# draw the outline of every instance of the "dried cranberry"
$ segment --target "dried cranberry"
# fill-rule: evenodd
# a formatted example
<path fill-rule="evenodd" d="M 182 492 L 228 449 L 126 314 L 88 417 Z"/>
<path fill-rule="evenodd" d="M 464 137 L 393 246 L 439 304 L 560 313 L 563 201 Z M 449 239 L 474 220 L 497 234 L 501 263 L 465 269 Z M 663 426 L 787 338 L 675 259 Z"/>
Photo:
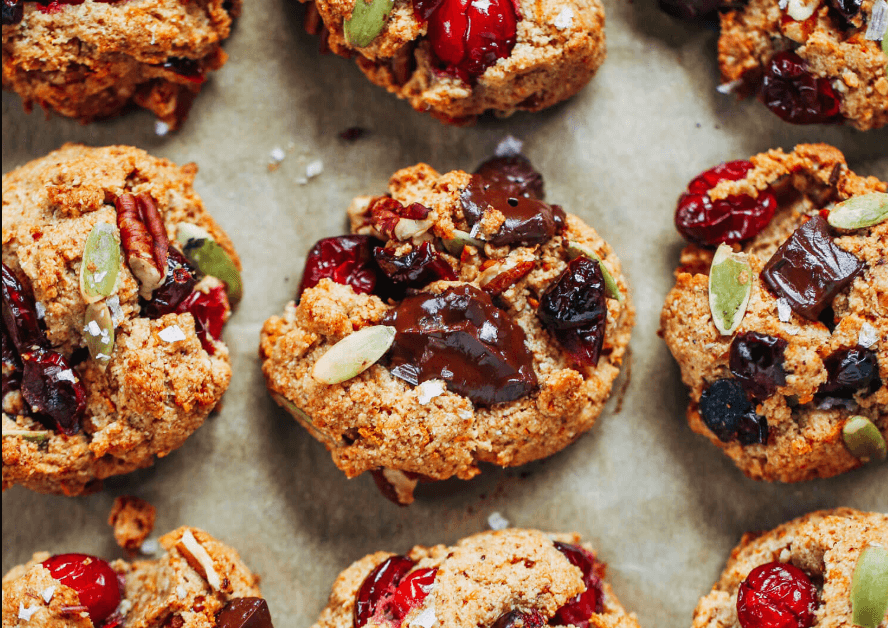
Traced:
<path fill-rule="evenodd" d="M 766 106 L 784 121 L 795 124 L 808 124 L 836 122 L 840 117 L 840 101 L 829 80 L 825 78 L 817 78 L 808 72 L 805 61 L 794 52 L 784 51 L 775 54 L 766 66 L 761 91 L 762 98 Z"/>
<path fill-rule="evenodd" d="M 749 394 L 756 399 L 763 400 L 773 395 L 778 387 L 787 384 L 783 365 L 785 357 L 784 353 L 788 344 L 785 340 L 756 332 L 746 332 L 737 335 L 731 344 L 729 362 L 731 372 Z"/>
<path fill-rule="evenodd" d="M 818 389 L 818 394 L 831 397 L 850 398 L 859 393 L 866 395 L 872 394 L 881 387 L 882 383 L 879 373 L 879 367 L 876 351 L 861 346 L 836 351 L 823 361 L 828 374 L 827 381 Z"/>
<path fill-rule="evenodd" d="M 18 354 L 8 334 L 4 323 L 2 327 L 2 399 L 10 392 L 19 390 L 21 385 L 22 371 L 22 365 Z"/>
<path fill-rule="evenodd" d="M 176 308 L 177 313 L 190 312 L 194 318 L 196 332 L 203 347 L 210 356 L 215 354 L 215 344 L 209 339 L 220 340 L 223 327 L 230 308 L 224 285 L 218 286 L 205 291 L 195 290 L 183 300 Z"/>
<path fill-rule="evenodd" d="M 555 541 L 554 545 L 572 564 L 580 569 L 582 573 L 585 590 L 559 609 L 552 618 L 551 622 L 558 625 L 573 626 L 580 628 L 588 628 L 591 614 L 603 612 L 603 593 L 601 580 L 596 573 L 596 560 L 594 555 L 580 546 Z"/>
<path fill-rule="evenodd" d="M 580 256 L 570 262 L 565 270 L 543 293 L 537 313 L 544 326 L 553 334 L 563 347 L 578 364 L 585 366 L 597 366 L 604 338 L 607 312 L 604 279 L 598 262 L 585 256 Z"/>
<path fill-rule="evenodd" d="M 470 83 L 498 60 L 509 56 L 516 41 L 517 12 L 513 0 L 441 0 L 429 14 L 428 37 L 433 54 L 443 65 L 445 70 L 466 82 Z M 428 12 L 428 7 L 422 3 L 414 3 L 415 10 L 420 15 Z"/>
<path fill-rule="evenodd" d="M 545 198 L 543 177 L 532 165 L 528 159 L 521 155 L 510 155 L 491 158 L 484 162 L 474 172 L 511 196 L 530 198 L 541 200 Z"/>
<path fill-rule="evenodd" d="M 746 394 L 742 385 L 736 379 L 721 379 L 714 382 L 702 392 L 699 404 L 699 409 L 703 422 L 722 442 L 729 442 L 736 439 L 743 445 L 766 443 L 768 436 L 768 427 L 766 419 L 756 413 Z"/>
<path fill-rule="evenodd" d="M 798 228 L 774 253 L 761 273 L 761 277 L 774 293 L 785 298 L 796 313 L 811 320 L 816 320 L 825 308 L 830 307 L 835 296 L 853 282 L 854 278 L 864 270 L 864 264 L 854 255 L 835 245 L 826 221 L 818 214 Z"/>
<path fill-rule="evenodd" d="M 11 341 L 20 354 L 35 347 L 48 347 L 48 342 L 39 322 L 34 301 L 7 265 L 2 264 L 2 312 L 3 322 Z"/>
<path fill-rule="evenodd" d="M 206 79 L 201 67 L 199 60 L 185 57 L 169 57 L 163 64 L 163 68 L 174 72 L 192 82 L 201 83 Z"/>
<path fill-rule="evenodd" d="M 759 191 L 757 198 L 747 195 L 733 195 L 714 201 L 708 195 L 708 191 L 724 180 L 736 181 L 744 178 L 753 167 L 750 161 L 738 160 L 721 164 L 702 173 L 691 181 L 686 192 L 680 197 L 675 216 L 675 227 L 685 239 L 701 246 L 716 246 L 722 243 L 733 243 L 750 239 L 759 233 L 772 219 L 777 206 L 776 198 L 770 188 Z"/>
<path fill-rule="evenodd" d="M 413 567 L 415 563 L 405 556 L 396 555 L 388 558 L 373 569 L 363 582 L 357 594 L 354 609 L 354 628 L 362 628 L 373 616 L 383 600 L 391 595 L 397 588 L 399 584 Z"/>
<path fill-rule="evenodd" d="M 2 26 L 17 24 L 20 23 L 23 17 L 24 1 L 22 0 L 0 0 L 2 4 Z"/>
<path fill-rule="evenodd" d="M 739 587 L 737 599 L 737 613 L 741 628 L 809 628 L 814 625 L 817 605 L 817 591 L 804 572 L 790 564 L 771 562 L 753 569 Z"/>
<path fill-rule="evenodd" d="M 270 612 L 267 603 L 264 599 L 256 597 L 242 597 L 229 600 L 216 616 L 215 628 L 273 628 Z"/>
<path fill-rule="evenodd" d="M 541 628 L 546 625 L 546 621 L 537 610 L 533 610 L 528 613 L 514 610 L 500 616 L 490 628 Z"/>
<path fill-rule="evenodd" d="M 337 283 L 351 286 L 356 293 L 373 293 L 377 283 L 379 272 L 372 254 L 373 247 L 380 243 L 378 239 L 362 235 L 324 238 L 318 241 L 308 253 L 300 286 L 297 295 L 297 301 L 304 290 L 315 286 L 324 278 L 328 278 Z"/>
<path fill-rule="evenodd" d="M 152 319 L 156 319 L 176 311 L 180 303 L 191 294 L 198 280 L 197 272 L 177 249 L 170 247 L 168 251 L 167 262 L 167 269 L 164 284 L 152 292 L 151 300 L 140 299 L 142 315 Z"/>
<path fill-rule="evenodd" d="M 31 351 L 22 353 L 23 369 L 21 390 L 24 401 L 38 420 L 48 427 L 56 429 L 66 434 L 76 434 L 80 429 L 80 420 L 86 408 L 86 394 L 85 389 L 65 358 L 60 353 L 42 348 L 36 348 Z"/>
<path fill-rule="evenodd" d="M 428 595 L 431 589 L 438 571 L 438 568 L 422 568 L 412 572 L 402 579 L 391 597 L 387 610 L 392 619 L 397 621 L 401 620 L 412 610 L 420 606 Z"/>
<path fill-rule="evenodd" d="M 114 613 L 121 600 L 120 585 L 117 574 L 105 560 L 84 554 L 70 553 L 52 556 L 41 563 L 49 571 L 52 577 L 76 592 L 81 604 L 87 607 L 92 624 L 98 625 Z"/>
<path fill-rule="evenodd" d="M 848 22 L 854 18 L 860 11 L 862 6 L 861 0 L 831 0 L 832 7 Z"/>
<path fill-rule="evenodd" d="M 418 288 L 438 280 L 454 281 L 457 277 L 453 269 L 435 249 L 430 242 L 424 242 L 409 253 L 402 255 L 395 255 L 396 248 L 389 248 L 375 247 L 373 254 L 380 269 L 394 282 L 405 286 Z"/>
<path fill-rule="evenodd" d="M 468 397 L 477 405 L 488 406 L 521 398 L 537 388 L 538 384 L 533 367 L 533 359 L 525 344 L 524 331 L 495 306 L 487 294 L 468 284 L 449 288 L 440 294 L 421 294 L 404 299 L 399 305 L 387 313 L 381 322 L 396 328 L 396 336 L 389 354 L 389 367 L 393 375 L 414 385 L 433 379 L 446 381 L 448 390 Z"/>

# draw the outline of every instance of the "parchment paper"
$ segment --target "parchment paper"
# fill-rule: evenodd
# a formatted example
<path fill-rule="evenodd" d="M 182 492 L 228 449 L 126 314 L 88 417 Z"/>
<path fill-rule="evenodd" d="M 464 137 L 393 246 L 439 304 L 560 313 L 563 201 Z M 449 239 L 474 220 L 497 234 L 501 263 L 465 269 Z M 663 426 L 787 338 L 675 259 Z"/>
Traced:
<path fill-rule="evenodd" d="M 486 528 L 488 515 L 498 511 L 514 525 L 581 533 L 596 545 L 618 595 L 647 628 L 688 626 L 697 598 L 709 590 L 743 531 L 768 528 L 811 510 L 842 505 L 888 512 L 888 465 L 866 468 L 830 480 L 794 485 L 771 485 L 748 480 L 713 446 L 690 431 L 685 422 L 686 391 L 664 343 L 656 335 L 659 313 L 682 244 L 671 222 L 677 197 L 692 177 L 715 163 L 805 141 L 826 141 L 843 150 L 855 172 L 888 178 L 888 129 L 864 134 L 839 126 L 794 127 L 783 123 L 757 103 L 717 94 L 716 32 L 680 23 L 658 12 L 653 1 L 606 0 L 609 57 L 592 83 L 571 101 L 544 112 L 486 119 L 474 128 L 448 128 L 370 84 L 351 61 L 317 54 L 317 41 L 303 33 L 294 0 L 251 0 L 226 46 L 230 62 L 207 82 L 182 130 L 163 137 L 155 135 L 152 116 L 141 111 L 89 127 L 64 119 L 25 114 L 17 95 L 2 94 L 2 165 L 4 173 L 69 141 L 131 144 L 180 163 L 198 162 L 197 188 L 207 206 L 231 236 L 243 260 L 246 297 L 224 331 L 232 352 L 234 375 L 221 409 L 178 450 L 151 468 L 107 481 L 104 492 L 84 498 L 42 496 L 17 487 L 3 494 L 3 572 L 27 559 L 33 551 L 82 551 L 110 558 L 120 556 L 105 520 L 115 495 L 138 494 L 159 507 L 155 537 L 185 523 L 201 527 L 235 547 L 259 575 L 277 627 L 308 628 L 322 609 L 337 573 L 365 553 L 383 549 L 401 552 L 416 544 L 448 543 Z M 619 413 L 614 397 L 592 431 L 564 451 L 542 462 L 511 470 L 487 467 L 480 478 L 420 487 L 416 504 L 402 510 L 379 496 L 368 475 L 351 481 L 335 468 L 326 451 L 267 397 L 256 354 L 260 325 L 293 297 L 308 247 L 318 238 L 345 232 L 344 210 L 353 195 L 383 192 L 391 172 L 422 160 L 442 171 L 476 167 L 508 133 L 524 141 L 525 152 L 545 175 L 548 199 L 583 217 L 615 247 L 630 281 L 639 316 L 632 340 L 631 376 Z M 307 163 L 322 159 L 324 172 L 301 185 Z M 351 144 L 337 135 L 353 125 L 370 131 Z M 287 156 L 273 173 L 266 168 L 275 147 Z"/>

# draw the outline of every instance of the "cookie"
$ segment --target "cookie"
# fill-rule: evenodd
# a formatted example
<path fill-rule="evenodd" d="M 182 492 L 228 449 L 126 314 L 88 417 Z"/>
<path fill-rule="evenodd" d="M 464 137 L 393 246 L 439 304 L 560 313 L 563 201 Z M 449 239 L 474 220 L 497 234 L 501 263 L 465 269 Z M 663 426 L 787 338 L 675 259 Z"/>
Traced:
<path fill-rule="evenodd" d="M 792 153 L 775 150 L 715 167 L 694 179 L 677 205 L 676 226 L 691 243 L 682 252 L 675 283 L 662 309 L 660 333 L 680 366 L 683 382 L 690 387 L 689 425 L 724 451 L 747 476 L 756 479 L 791 482 L 836 475 L 885 456 L 885 439 L 888 435 L 888 247 L 888 199 L 885 182 L 853 174 L 839 151 L 824 144 L 798 145 Z"/>
<path fill-rule="evenodd" d="M 160 538 L 160 545 L 166 551 L 157 559 L 131 561 L 116 560 L 109 563 L 100 558 L 81 554 L 63 554 L 51 556 L 46 552 L 36 553 L 27 564 L 16 566 L 3 577 L 2 619 L 4 628 L 82 628 L 124 626 L 128 628 L 272 628 L 270 611 L 258 588 L 259 578 L 244 564 L 236 551 L 198 528 L 182 527 Z"/>
<path fill-rule="evenodd" d="M 240 263 L 228 237 L 206 211 L 192 184 L 198 168 L 193 163 L 182 167 L 128 146 L 91 148 L 70 144 L 3 176 L 3 294 L 3 490 L 17 483 L 38 491 L 72 495 L 98 489 L 103 478 L 143 468 L 181 445 L 215 407 L 228 385 L 231 374 L 229 353 L 220 339 L 224 323 L 241 292 Z"/>
<path fill-rule="evenodd" d="M 784 524 L 767 533 L 747 533 L 733 551 L 721 577 L 710 593 L 700 599 L 694 613 L 693 628 L 774 628 L 788 625 L 806 628 L 833 626 L 857 626 L 872 628 L 888 626 L 888 515 L 862 512 L 847 507 L 811 513 Z"/>
<path fill-rule="evenodd" d="M 35 103 L 46 109 L 85 122 L 114 115 L 131 103 L 149 110 L 171 128 L 176 128 L 185 118 L 208 73 L 221 68 L 227 58 L 220 45 L 229 35 L 233 18 L 240 13 L 241 0 L 210 0 L 200 3 L 185 3 L 174 0 L 148 0 L 108 2 L 97 0 L 65 0 L 49 3 L 26 0 L 3 0 L 2 38 L 3 89 L 19 93 L 28 109 Z"/>
<path fill-rule="evenodd" d="M 146 501 L 134 496 L 119 496 L 115 500 L 107 523 L 113 527 L 116 544 L 129 552 L 137 551 L 153 530 L 156 516 L 156 508 Z"/>
<path fill-rule="evenodd" d="M 605 565 L 597 559 L 591 547 L 575 534 L 546 534 L 533 530 L 510 529 L 477 534 L 461 540 L 453 546 L 414 547 L 403 556 L 380 551 L 358 560 L 341 573 L 334 584 L 328 604 L 313 628 L 359 628 L 423 626 L 518 628 L 541 628 L 545 626 L 586 626 L 602 628 L 638 628 L 637 619 L 621 606 L 609 584 L 604 581 Z"/>
<path fill-rule="evenodd" d="M 575 95 L 592 77 L 605 58 L 604 11 L 600 0 L 547 0 L 538 3 L 527 0 L 444 0 L 438 3 L 425 0 L 317 0 L 309 1 L 305 22 L 307 32 L 321 34 L 323 46 L 344 57 L 354 57 L 361 70 L 373 82 L 410 103 L 413 108 L 451 124 L 469 124 L 486 111 L 507 116 L 517 110 L 538 111 Z"/>
<path fill-rule="evenodd" d="M 479 473 L 478 461 L 510 467 L 552 455 L 588 431 L 602 410 L 624 358 L 635 314 L 616 255 L 598 234 L 577 217 L 543 201 L 543 179 L 523 157 L 511 156 L 486 162 L 475 176 L 459 170 L 442 175 L 424 163 L 396 172 L 389 182 L 389 196 L 357 197 L 349 209 L 353 235 L 322 240 L 309 252 L 299 297 L 263 326 L 260 350 L 266 382 L 273 397 L 330 450 L 334 461 L 350 478 L 371 470 L 386 495 L 408 504 L 418 479 L 470 478 Z"/>

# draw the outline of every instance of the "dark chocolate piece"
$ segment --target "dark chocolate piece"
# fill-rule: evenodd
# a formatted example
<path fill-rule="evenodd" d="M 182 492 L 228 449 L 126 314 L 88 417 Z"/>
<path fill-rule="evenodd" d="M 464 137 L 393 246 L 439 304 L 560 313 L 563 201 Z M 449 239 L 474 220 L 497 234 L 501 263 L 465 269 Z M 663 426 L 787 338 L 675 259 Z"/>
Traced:
<path fill-rule="evenodd" d="M 264 599 L 256 597 L 242 597 L 229 600 L 216 617 L 216 628 L 273 628 L 270 612 Z"/>

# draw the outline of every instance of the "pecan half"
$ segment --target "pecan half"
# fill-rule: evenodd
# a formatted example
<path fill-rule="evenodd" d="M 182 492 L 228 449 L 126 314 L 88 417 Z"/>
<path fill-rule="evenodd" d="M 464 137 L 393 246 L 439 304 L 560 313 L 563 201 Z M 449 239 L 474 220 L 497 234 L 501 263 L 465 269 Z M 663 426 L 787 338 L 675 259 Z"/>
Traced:
<path fill-rule="evenodd" d="M 117 197 L 115 204 L 117 211 L 117 221 L 122 244 L 128 265 L 140 284 L 140 294 L 145 300 L 150 299 L 153 291 L 163 285 L 166 275 L 169 242 L 163 221 L 153 199 L 146 193 L 134 196 L 128 192 Z"/>
<path fill-rule="evenodd" d="M 382 196 L 373 200 L 369 209 L 371 225 L 386 239 L 407 240 L 428 230 L 432 226 L 432 221 L 427 219 L 431 210 L 419 203 L 413 203 L 406 207 L 391 197 Z"/>
<path fill-rule="evenodd" d="M 520 279 L 532 271 L 535 265 L 534 261 L 519 261 L 513 262 L 499 263 L 491 266 L 484 270 L 479 277 L 479 284 L 486 292 L 492 296 L 497 296 L 503 292 Z"/>

